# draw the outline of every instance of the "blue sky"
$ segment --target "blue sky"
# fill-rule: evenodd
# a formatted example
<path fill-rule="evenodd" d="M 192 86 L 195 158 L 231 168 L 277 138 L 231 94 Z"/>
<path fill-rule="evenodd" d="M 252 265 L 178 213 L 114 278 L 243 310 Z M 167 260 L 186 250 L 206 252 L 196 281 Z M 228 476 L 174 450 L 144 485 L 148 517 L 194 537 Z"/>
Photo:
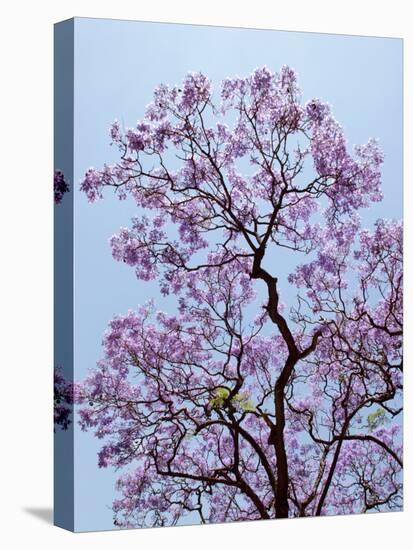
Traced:
<path fill-rule="evenodd" d="M 119 201 L 108 193 L 104 200 L 91 206 L 78 188 L 84 171 L 91 166 L 98 167 L 116 160 L 116 150 L 110 147 L 109 126 L 116 118 L 126 127 L 132 126 L 141 118 L 155 86 L 161 82 L 176 84 L 190 71 L 201 71 L 207 74 L 217 89 L 221 80 L 229 76 L 245 76 L 258 66 L 266 65 L 275 72 L 285 63 L 297 69 L 304 100 L 319 96 L 330 103 L 351 144 L 366 142 L 369 137 L 377 137 L 385 153 L 383 173 L 384 201 L 361 213 L 365 224 L 370 226 L 377 217 L 400 218 L 402 214 L 402 43 L 401 39 L 354 37 L 309 33 L 302 33 L 91 19 L 75 19 L 75 153 L 74 179 L 75 201 L 75 379 L 82 379 L 102 355 L 101 342 L 107 323 L 115 314 L 123 313 L 154 296 L 163 309 L 172 309 L 173 301 L 160 298 L 155 284 L 137 281 L 132 268 L 113 261 L 107 240 L 122 226 L 127 226 L 136 209 L 131 201 Z M 97 454 L 102 442 L 75 427 L 75 526 L 77 531 L 113 528 L 111 511 L 116 473 L 97 468 Z M 290 295 L 281 275 L 280 282 L 283 300 L 288 303 Z M 284 254 L 283 273 L 288 273 L 293 265 Z"/>

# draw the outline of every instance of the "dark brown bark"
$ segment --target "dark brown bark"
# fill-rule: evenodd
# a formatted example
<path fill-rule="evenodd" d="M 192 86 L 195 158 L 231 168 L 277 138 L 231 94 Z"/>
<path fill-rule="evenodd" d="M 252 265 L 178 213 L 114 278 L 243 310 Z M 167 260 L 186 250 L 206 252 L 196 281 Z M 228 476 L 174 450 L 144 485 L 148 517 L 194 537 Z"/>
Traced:
<path fill-rule="evenodd" d="M 278 328 L 288 348 L 288 355 L 284 366 L 275 385 L 274 396 L 276 423 L 270 432 L 269 440 L 274 445 L 277 462 L 277 476 L 275 510 L 276 518 L 287 518 L 289 513 L 288 493 L 289 489 L 289 483 L 288 462 L 284 440 L 285 418 L 285 390 L 295 366 L 299 360 L 310 354 L 316 347 L 320 332 L 314 334 L 311 344 L 305 350 L 300 351 L 297 346 L 293 335 L 285 319 L 278 310 L 279 298 L 277 287 L 277 278 L 270 275 L 261 265 L 265 252 L 265 244 L 262 244 L 255 252 L 251 278 L 263 280 L 267 284 L 268 297 L 267 310 L 270 318 Z"/>
<path fill-rule="evenodd" d="M 329 490 L 334 474 L 340 453 L 343 442 L 343 437 L 341 437 L 338 442 L 336 449 L 330 469 L 321 495 L 316 509 L 316 516 L 320 516 L 322 511 L 323 506 Z"/>
<path fill-rule="evenodd" d="M 288 472 L 288 465 L 284 437 L 285 419 L 284 396 L 285 387 L 291 375 L 294 366 L 298 359 L 299 354 L 292 334 L 285 320 L 278 310 L 278 304 L 277 279 L 273 277 L 265 270 L 261 266 L 261 262 L 264 256 L 265 251 L 265 247 L 261 246 L 257 251 L 255 255 L 251 277 L 255 279 L 261 279 L 266 283 L 268 291 L 268 299 L 267 310 L 270 318 L 277 326 L 287 346 L 289 352 L 287 360 L 276 383 L 274 393 L 276 424 L 271 431 L 270 438 L 274 445 L 277 462 L 277 491 L 275 497 L 275 512 L 276 518 L 287 518 L 289 513 L 288 494 L 289 477 Z"/>

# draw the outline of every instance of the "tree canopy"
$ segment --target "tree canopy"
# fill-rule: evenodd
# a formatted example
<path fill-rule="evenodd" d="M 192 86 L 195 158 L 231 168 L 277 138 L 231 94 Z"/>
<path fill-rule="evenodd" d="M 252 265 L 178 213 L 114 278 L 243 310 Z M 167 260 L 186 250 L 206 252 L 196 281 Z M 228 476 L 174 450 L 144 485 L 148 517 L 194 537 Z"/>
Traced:
<path fill-rule="evenodd" d="M 103 343 L 104 355 L 82 386 L 81 425 L 103 440 L 98 465 L 119 467 L 118 496 L 113 505 L 116 526 L 170 525 L 195 512 L 202 523 L 400 509 L 402 501 L 402 455 L 400 419 L 402 408 L 402 222 L 378 219 L 373 227 L 364 228 L 359 211 L 380 200 L 382 153 L 375 139 L 351 149 L 329 105 L 316 98 L 304 104 L 294 70 L 285 66 L 276 74 L 264 66 L 245 78 L 226 79 L 216 94 L 206 74 L 189 73 L 180 86 L 158 85 L 142 120 L 133 128 L 123 130 L 117 121 L 111 127 L 111 142 L 120 151 L 117 163 L 87 171 L 80 187 L 91 202 L 102 198 L 110 188 L 120 199 L 134 201 L 137 213 L 129 228 L 122 228 L 111 240 L 113 258 L 131 265 L 141 281 L 156 280 L 162 293 L 176 298 L 176 313 L 160 312 L 151 301 L 111 320 Z M 287 279 L 296 296 L 294 303 L 283 302 L 279 285 L 281 248 L 300 260 Z"/>

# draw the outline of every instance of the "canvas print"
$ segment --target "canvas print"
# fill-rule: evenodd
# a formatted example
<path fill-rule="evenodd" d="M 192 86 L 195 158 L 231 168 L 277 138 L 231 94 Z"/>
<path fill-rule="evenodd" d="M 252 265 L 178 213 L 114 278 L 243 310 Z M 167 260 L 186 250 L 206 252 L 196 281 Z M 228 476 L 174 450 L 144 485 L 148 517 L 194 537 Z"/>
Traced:
<path fill-rule="evenodd" d="M 400 39 L 75 18 L 55 26 L 55 408 L 55 524 L 76 531 L 150 527 L 401 511 L 403 506 L 403 411 L 402 116 L 402 43 Z"/>

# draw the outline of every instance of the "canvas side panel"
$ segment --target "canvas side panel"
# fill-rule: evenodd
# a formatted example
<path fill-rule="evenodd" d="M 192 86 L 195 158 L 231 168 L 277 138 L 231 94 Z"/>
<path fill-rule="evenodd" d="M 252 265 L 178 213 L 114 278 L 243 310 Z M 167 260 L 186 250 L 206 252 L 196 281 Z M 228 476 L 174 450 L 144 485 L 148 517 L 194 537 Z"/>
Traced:
<path fill-rule="evenodd" d="M 74 525 L 74 438 L 72 406 L 70 395 L 70 385 L 73 381 L 73 215 L 73 121 L 74 55 L 74 19 L 56 24 L 54 28 L 54 195 L 55 202 L 54 209 L 54 357 L 55 379 L 54 444 L 54 525 L 73 531 Z"/>

